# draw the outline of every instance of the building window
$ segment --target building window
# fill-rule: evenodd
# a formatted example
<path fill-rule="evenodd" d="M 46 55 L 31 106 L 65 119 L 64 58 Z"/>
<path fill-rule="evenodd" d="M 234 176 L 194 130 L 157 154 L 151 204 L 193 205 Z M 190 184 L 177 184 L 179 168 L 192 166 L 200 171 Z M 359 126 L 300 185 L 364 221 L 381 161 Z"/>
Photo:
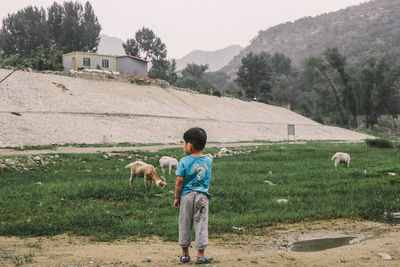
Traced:
<path fill-rule="evenodd" d="M 90 68 L 90 58 L 83 58 L 83 65 L 85 66 L 89 66 Z"/>
<path fill-rule="evenodd" d="M 102 67 L 105 68 L 109 68 L 109 60 L 104 60 L 103 58 L 102 63 Z"/>

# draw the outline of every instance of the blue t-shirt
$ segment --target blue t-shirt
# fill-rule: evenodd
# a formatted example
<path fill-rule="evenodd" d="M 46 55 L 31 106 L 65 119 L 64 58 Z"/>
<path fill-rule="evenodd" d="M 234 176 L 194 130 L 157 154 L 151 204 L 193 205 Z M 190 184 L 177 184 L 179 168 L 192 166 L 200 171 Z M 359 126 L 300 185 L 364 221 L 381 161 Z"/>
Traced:
<path fill-rule="evenodd" d="M 200 192 L 206 194 L 209 199 L 211 199 L 211 195 L 208 193 L 210 180 L 211 176 L 212 163 L 211 159 L 207 156 L 195 157 L 188 155 L 180 160 L 178 166 L 176 173 L 177 176 L 184 176 L 183 188 L 182 186 L 181 196 L 187 193 L 195 191 L 196 192 Z"/>

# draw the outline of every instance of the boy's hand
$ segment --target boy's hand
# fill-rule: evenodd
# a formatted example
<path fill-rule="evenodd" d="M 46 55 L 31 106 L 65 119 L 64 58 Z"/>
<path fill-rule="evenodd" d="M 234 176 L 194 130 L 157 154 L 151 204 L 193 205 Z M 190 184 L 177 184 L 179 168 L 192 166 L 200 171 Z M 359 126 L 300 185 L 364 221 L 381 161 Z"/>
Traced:
<path fill-rule="evenodd" d="M 174 201 L 174 207 L 178 209 L 180 205 L 180 198 L 176 198 Z"/>

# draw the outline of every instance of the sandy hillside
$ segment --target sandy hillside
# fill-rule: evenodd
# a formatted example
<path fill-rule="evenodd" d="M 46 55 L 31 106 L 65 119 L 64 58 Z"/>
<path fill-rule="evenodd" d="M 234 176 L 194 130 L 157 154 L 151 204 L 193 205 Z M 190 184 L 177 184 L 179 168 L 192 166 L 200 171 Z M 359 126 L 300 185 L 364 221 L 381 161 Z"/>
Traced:
<path fill-rule="evenodd" d="M 210 96 L 188 91 L 152 86 L 141 86 L 124 82 L 88 80 L 50 74 L 43 74 L 18 71 L 0 84 L 0 147 L 9 146 L 63 143 L 113 143 L 122 142 L 145 143 L 161 142 L 166 143 L 179 141 L 184 130 L 193 126 L 205 127 L 210 141 L 240 141 L 261 139 L 266 140 L 287 140 L 287 124 L 296 124 L 296 139 L 309 140 L 361 140 L 369 136 L 336 127 L 323 126 L 309 119 L 283 108 L 255 102 L 247 102 L 232 98 Z M 5 77 L 11 70 L 0 69 L 0 78 Z"/>

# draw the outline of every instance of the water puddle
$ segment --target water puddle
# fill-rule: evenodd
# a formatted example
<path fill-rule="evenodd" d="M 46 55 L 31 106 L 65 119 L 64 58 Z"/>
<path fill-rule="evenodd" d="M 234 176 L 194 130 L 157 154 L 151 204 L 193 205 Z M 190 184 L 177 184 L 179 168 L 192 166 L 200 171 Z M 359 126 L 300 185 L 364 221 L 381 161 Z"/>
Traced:
<path fill-rule="evenodd" d="M 351 241 L 357 238 L 358 237 L 352 236 L 344 236 L 346 237 L 324 238 L 315 239 L 293 242 L 290 247 L 289 245 L 288 251 L 303 252 L 308 252 L 319 251 L 323 250 L 342 246 L 350 244 Z"/>

